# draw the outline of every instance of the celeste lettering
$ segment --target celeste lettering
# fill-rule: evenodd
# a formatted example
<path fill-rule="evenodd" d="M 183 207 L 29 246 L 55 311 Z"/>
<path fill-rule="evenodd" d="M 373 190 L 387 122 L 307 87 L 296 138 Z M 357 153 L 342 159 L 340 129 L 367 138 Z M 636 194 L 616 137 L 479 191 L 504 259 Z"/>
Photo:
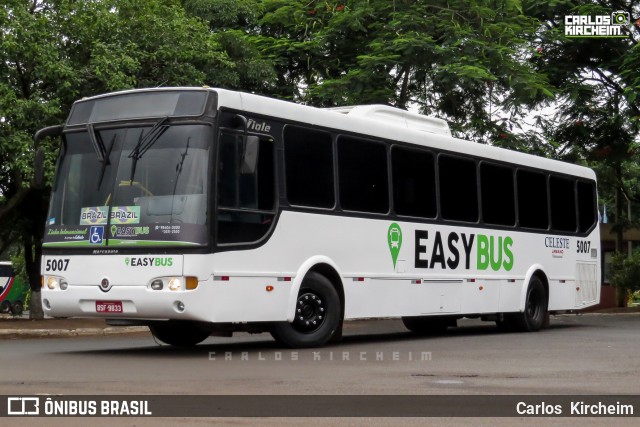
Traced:
<path fill-rule="evenodd" d="M 545 247 L 559 249 L 569 249 L 569 239 L 567 238 L 551 237 L 545 237 Z"/>
<path fill-rule="evenodd" d="M 415 268 L 430 269 L 456 269 L 460 266 L 461 258 L 464 257 L 464 268 L 469 270 L 471 266 L 472 256 L 475 242 L 475 266 L 477 270 L 490 270 L 497 271 L 502 270 L 509 271 L 513 268 L 514 260 L 512 248 L 514 240 L 508 236 L 495 236 L 479 234 L 450 232 L 445 239 L 440 232 L 435 232 L 430 243 L 429 239 L 429 232 L 425 230 L 415 230 L 414 264 Z"/>

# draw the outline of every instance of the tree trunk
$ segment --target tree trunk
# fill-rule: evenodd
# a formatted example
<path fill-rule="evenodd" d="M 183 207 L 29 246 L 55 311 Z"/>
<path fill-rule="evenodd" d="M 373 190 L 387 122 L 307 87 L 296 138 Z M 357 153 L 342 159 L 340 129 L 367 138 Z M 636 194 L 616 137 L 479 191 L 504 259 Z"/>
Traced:
<path fill-rule="evenodd" d="M 41 292 L 39 288 L 36 292 L 32 288 L 31 293 L 29 312 L 29 319 L 34 320 L 40 320 L 44 319 L 44 314 L 43 310 L 41 296 Z"/>
<path fill-rule="evenodd" d="M 42 306 L 41 296 L 40 269 L 41 249 L 40 245 L 36 245 L 35 252 L 33 245 L 33 238 L 31 233 L 25 233 L 23 237 L 25 264 L 26 271 L 29 281 L 31 292 L 31 298 L 29 318 L 33 320 L 40 320 L 44 319 L 44 314 Z"/>
<path fill-rule="evenodd" d="M 616 237 L 615 241 L 617 254 L 623 252 L 623 221 L 622 216 L 623 206 L 622 208 L 623 194 L 622 189 L 619 184 L 616 189 L 615 207 L 616 217 L 615 221 L 617 226 L 616 229 Z M 617 307 L 626 307 L 627 299 L 627 289 L 616 284 L 614 284 L 616 287 L 616 303 Z M 616 177 L 619 183 L 622 179 L 622 169 L 620 163 L 618 163 L 615 168 Z"/>

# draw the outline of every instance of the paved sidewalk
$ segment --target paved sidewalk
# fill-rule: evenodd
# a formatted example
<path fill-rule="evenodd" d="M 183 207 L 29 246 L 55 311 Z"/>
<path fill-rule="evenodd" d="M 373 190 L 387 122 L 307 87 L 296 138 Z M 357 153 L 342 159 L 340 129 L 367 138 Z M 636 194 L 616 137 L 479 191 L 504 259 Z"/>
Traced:
<path fill-rule="evenodd" d="M 0 340 L 9 339 L 61 336 L 81 336 L 104 335 L 126 333 L 140 333 L 149 331 L 147 327 L 141 326 L 113 327 L 106 324 L 104 319 L 72 318 L 59 319 L 46 317 L 44 320 L 30 320 L 27 312 L 21 316 L 13 316 L 4 314 L 0 314 Z"/>

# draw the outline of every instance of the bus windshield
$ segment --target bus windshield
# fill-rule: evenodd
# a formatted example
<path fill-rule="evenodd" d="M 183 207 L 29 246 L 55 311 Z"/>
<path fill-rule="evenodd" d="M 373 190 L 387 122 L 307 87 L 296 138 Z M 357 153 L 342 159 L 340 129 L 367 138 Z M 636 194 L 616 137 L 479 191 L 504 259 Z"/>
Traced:
<path fill-rule="evenodd" d="M 207 175 L 209 156 L 208 152 L 212 139 L 211 128 L 206 125 L 169 125 L 166 119 L 160 119 L 153 125 L 101 129 L 88 126 L 82 131 L 65 134 L 52 196 L 44 242 L 46 246 L 165 246 L 207 245 Z"/>

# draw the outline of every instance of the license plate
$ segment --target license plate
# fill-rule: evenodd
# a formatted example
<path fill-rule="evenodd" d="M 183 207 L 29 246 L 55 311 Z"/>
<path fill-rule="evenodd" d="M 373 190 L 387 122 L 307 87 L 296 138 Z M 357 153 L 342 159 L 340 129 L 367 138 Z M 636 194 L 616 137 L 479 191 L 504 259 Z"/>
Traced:
<path fill-rule="evenodd" d="M 121 301 L 96 301 L 96 313 L 123 313 L 123 306 Z"/>

